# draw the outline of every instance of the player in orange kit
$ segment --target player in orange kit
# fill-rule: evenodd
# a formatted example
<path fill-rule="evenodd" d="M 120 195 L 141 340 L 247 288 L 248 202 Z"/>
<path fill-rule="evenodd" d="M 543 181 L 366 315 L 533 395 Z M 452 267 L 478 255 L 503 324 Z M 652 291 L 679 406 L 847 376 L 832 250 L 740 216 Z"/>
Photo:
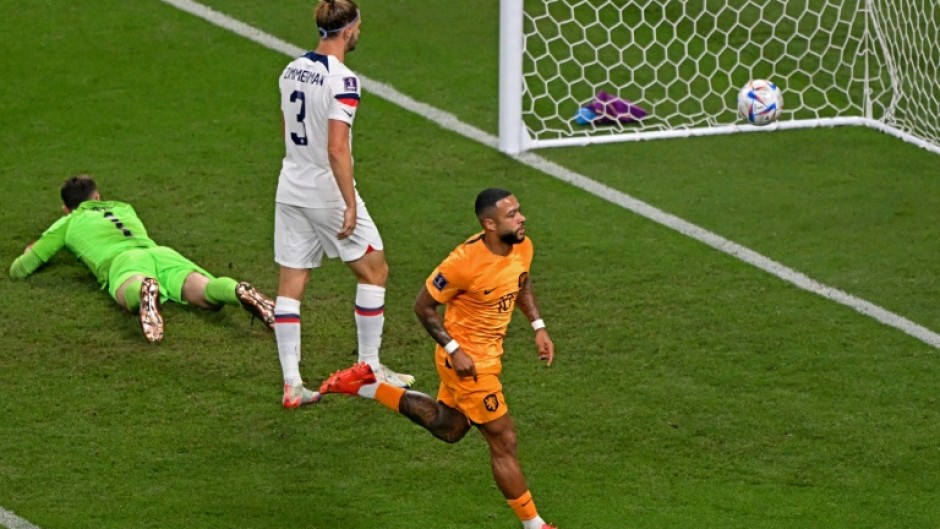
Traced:
<path fill-rule="evenodd" d="M 539 357 L 550 365 L 554 358 L 554 345 L 545 327 L 528 277 L 534 247 L 525 234 L 525 220 L 516 197 L 506 190 L 491 188 L 478 193 L 474 209 L 484 230 L 456 248 L 431 274 L 417 297 L 414 308 L 419 319 L 436 342 L 435 362 L 441 381 L 436 398 L 377 381 L 369 366 L 361 363 L 332 375 L 320 388 L 321 393 L 346 393 L 374 399 L 407 417 L 444 441 L 454 443 L 463 438 L 473 424 L 479 429 L 489 444 L 494 478 L 503 495 L 526 529 L 553 529 L 538 515 L 516 454 L 516 431 L 505 401 L 500 380 L 502 345 L 515 305 L 519 307 L 532 324 Z M 441 304 L 447 306 L 443 323 L 438 310 Z"/>

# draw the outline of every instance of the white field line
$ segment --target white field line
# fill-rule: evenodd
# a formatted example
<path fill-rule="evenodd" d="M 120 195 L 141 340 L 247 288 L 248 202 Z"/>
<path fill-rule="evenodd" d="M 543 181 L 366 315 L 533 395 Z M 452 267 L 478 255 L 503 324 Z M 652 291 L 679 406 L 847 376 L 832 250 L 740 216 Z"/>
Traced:
<path fill-rule="evenodd" d="M 626 194 L 563 167 L 533 153 L 523 153 L 512 157 L 519 162 L 669 228 L 756 267 L 800 288 L 851 308 L 884 324 L 895 328 L 940 350 L 940 335 L 899 315 L 840 290 L 821 283 L 799 272 L 747 248 Z M 399 106 L 422 116 L 442 127 L 495 149 L 498 148 L 498 138 L 461 121 L 454 115 L 413 99 L 388 85 L 359 75 L 363 89 Z M 258 43 L 267 48 L 294 57 L 301 55 L 305 50 L 201 4 L 188 0 L 160 0 L 166 3 Z"/>
<path fill-rule="evenodd" d="M 5 527 L 8 529 L 40 529 L 39 527 L 16 515 L 12 512 L 6 510 L 0 507 L 0 526 Z"/>

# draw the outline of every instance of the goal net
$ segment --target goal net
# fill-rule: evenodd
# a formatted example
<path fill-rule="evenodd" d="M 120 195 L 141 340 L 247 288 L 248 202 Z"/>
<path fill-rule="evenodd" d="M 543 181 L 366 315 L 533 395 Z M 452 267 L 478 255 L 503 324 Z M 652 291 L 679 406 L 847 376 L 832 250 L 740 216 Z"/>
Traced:
<path fill-rule="evenodd" d="M 863 125 L 877 128 L 940 154 L 940 5 L 934 0 L 501 0 L 500 71 L 500 148 L 509 154 L 540 147 L 837 125 Z M 739 89 L 750 79 L 769 79 L 782 88 L 785 108 L 779 122 L 758 129 L 737 119 L 735 100 Z M 577 118 L 580 109 L 596 102 L 599 97 L 615 97 L 640 110 L 605 120 Z"/>

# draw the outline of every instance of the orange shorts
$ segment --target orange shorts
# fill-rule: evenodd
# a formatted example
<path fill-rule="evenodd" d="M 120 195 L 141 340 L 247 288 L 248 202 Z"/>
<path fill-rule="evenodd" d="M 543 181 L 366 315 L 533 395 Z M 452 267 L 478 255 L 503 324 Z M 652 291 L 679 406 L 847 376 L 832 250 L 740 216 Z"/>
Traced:
<path fill-rule="evenodd" d="M 436 356 L 436 367 L 441 380 L 437 396 L 437 400 L 444 404 L 461 412 L 474 424 L 485 424 L 501 417 L 508 412 L 508 407 L 504 399 L 502 388 L 498 375 L 492 374 L 479 374 L 476 381 L 471 377 L 463 378 L 459 377 L 448 361 L 449 357 L 443 350 L 439 350 Z"/>

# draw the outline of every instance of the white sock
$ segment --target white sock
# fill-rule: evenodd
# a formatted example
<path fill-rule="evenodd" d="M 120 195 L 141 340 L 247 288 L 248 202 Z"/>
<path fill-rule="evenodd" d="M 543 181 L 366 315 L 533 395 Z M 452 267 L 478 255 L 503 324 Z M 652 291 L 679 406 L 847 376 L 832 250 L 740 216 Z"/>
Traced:
<path fill-rule="evenodd" d="M 279 357 L 282 369 L 285 385 L 296 386 L 302 384 L 302 380 L 299 371 L 301 333 L 300 318 L 300 301 L 287 297 L 277 296 L 274 310 L 275 318 L 275 333 Z"/>
<path fill-rule="evenodd" d="M 377 381 L 376 383 L 368 384 L 361 386 L 358 391 L 358 396 L 371 399 L 375 400 L 375 395 L 379 384 Z"/>
<path fill-rule="evenodd" d="M 368 363 L 375 371 L 380 367 L 379 352 L 381 344 L 385 317 L 384 312 L 385 288 L 379 286 L 366 284 L 358 284 L 356 293 L 355 306 L 355 317 L 358 339 L 358 361 Z"/>
<path fill-rule="evenodd" d="M 542 529 L 543 525 L 545 525 L 544 521 L 541 517 L 537 515 L 536 517 L 529 520 L 522 521 L 523 529 Z"/>

